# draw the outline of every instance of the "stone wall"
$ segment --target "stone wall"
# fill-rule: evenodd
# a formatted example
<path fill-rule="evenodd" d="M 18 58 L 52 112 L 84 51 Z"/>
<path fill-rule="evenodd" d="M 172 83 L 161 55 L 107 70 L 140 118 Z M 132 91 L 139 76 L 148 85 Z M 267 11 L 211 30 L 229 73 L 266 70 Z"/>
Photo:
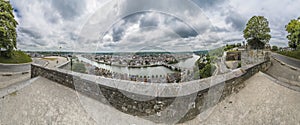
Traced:
<path fill-rule="evenodd" d="M 32 65 L 31 73 L 32 77 L 41 76 L 49 79 L 73 89 L 83 94 L 113 107 L 122 112 L 147 119 L 157 123 L 165 123 L 169 124 L 180 123 L 194 118 L 199 114 L 223 100 L 229 95 L 238 91 L 246 86 L 243 81 L 249 78 L 259 71 L 266 71 L 271 64 L 269 61 L 265 61 L 265 62 L 235 70 L 225 74 L 209 77 L 211 78 L 202 79 L 188 82 L 171 84 L 169 83 L 143 83 L 113 79 L 105 78 L 104 77 L 77 73 L 60 69 L 50 69 L 41 67 L 36 65 Z"/>
<path fill-rule="evenodd" d="M 66 72 L 60 72 L 55 69 L 52 69 L 48 68 L 33 64 L 31 64 L 31 78 L 38 77 L 36 76 L 41 76 L 51 80 L 68 87 L 74 89 L 75 89 L 74 83 L 73 82 L 73 78 L 72 74 L 70 74 Z"/>

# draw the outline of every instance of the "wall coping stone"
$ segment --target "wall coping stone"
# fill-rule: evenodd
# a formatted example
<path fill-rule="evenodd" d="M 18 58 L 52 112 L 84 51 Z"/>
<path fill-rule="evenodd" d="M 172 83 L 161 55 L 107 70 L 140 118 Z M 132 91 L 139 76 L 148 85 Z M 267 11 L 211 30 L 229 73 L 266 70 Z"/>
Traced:
<path fill-rule="evenodd" d="M 39 66 L 39 67 L 60 72 L 71 75 L 74 77 L 78 77 L 82 80 L 89 82 L 93 82 L 97 84 L 129 92 L 141 95 L 157 97 L 173 97 L 184 96 L 199 92 L 199 91 L 207 89 L 213 86 L 215 86 L 237 77 L 239 77 L 246 73 L 247 69 L 249 69 L 256 66 L 256 65 L 260 65 L 262 63 L 257 63 L 259 64 L 249 66 L 234 70 L 231 72 L 219 75 L 218 75 L 203 79 L 191 81 L 180 83 L 150 83 L 138 82 L 123 80 L 107 78 L 102 76 L 97 76 L 88 74 L 84 74 L 71 71 L 63 69 L 55 68 L 47 68 Z"/>

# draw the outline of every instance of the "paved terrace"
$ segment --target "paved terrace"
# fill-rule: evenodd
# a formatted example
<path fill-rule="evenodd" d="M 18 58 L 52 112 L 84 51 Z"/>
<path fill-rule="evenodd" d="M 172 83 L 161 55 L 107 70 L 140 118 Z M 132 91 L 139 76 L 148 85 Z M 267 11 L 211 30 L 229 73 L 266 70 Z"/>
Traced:
<path fill-rule="evenodd" d="M 31 80 L 30 79 L 30 67 L 31 63 L 26 63 L 28 64 L 0 64 L 0 97 L 1 97 L 8 94 L 10 92 L 20 88 L 19 86 L 23 86 L 25 81 Z M 63 57 L 51 56 L 52 57 L 46 57 L 51 59 L 50 61 L 48 58 L 48 60 L 40 58 L 33 58 L 33 63 L 41 65 L 46 67 L 53 68 L 57 66 L 63 65 L 68 62 L 67 58 Z M 57 60 L 58 62 L 58 63 L 56 62 Z"/>
<path fill-rule="evenodd" d="M 141 125 L 139 124 L 147 125 L 156 124 L 152 122 L 138 117 L 125 114 L 109 106 L 84 96 L 71 89 L 41 77 L 39 77 L 34 82 L 26 87 L 5 97 L 0 99 L 0 124 L 12 124 L 16 125 L 21 124 L 29 125 L 36 124 L 96 124 L 102 125 L 107 124 L 115 124 L 128 125 L 132 124 Z M 282 86 L 277 84 L 274 79 L 262 73 L 258 73 L 246 81 L 245 82 L 247 86 L 238 93 L 231 95 L 221 102 L 192 120 L 184 123 L 181 125 L 188 125 L 209 124 L 213 125 L 236 124 L 236 125 L 243 124 L 284 124 L 295 125 L 300 123 L 300 92 L 291 90 Z"/>

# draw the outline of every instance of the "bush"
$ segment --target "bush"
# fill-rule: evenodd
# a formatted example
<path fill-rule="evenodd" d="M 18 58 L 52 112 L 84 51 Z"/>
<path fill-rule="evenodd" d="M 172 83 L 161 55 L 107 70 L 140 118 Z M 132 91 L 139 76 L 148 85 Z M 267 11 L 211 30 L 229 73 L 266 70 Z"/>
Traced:
<path fill-rule="evenodd" d="M 74 63 L 72 66 L 72 71 L 78 72 L 81 73 L 85 73 L 86 71 L 85 65 L 82 63 Z"/>
<path fill-rule="evenodd" d="M 278 51 L 278 47 L 276 46 L 272 46 L 271 52 L 272 51 Z"/>
<path fill-rule="evenodd" d="M 296 50 L 300 51 L 300 45 L 298 45 L 296 49 Z"/>
<path fill-rule="evenodd" d="M 237 68 L 240 68 L 241 66 L 241 62 L 239 62 Z"/>
<path fill-rule="evenodd" d="M 200 73 L 200 77 L 203 78 L 211 77 L 213 73 L 216 69 L 216 67 L 215 66 L 211 64 L 207 64 L 204 68 L 199 71 Z"/>

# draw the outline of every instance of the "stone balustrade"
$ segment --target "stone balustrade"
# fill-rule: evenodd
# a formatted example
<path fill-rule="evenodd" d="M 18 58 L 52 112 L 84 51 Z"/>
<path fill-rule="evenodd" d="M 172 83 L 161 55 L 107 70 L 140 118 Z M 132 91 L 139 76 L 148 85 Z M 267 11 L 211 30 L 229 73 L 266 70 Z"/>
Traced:
<path fill-rule="evenodd" d="M 169 124 L 180 123 L 194 118 L 199 114 L 218 103 L 231 94 L 238 91 L 246 86 L 244 81 L 260 71 L 266 71 L 271 64 L 269 60 L 253 65 L 246 66 L 241 69 L 236 69 L 231 72 L 203 79 L 180 83 L 151 83 L 137 82 L 115 79 L 107 78 L 99 76 L 78 73 L 58 68 L 53 69 L 47 68 L 33 64 L 31 66 L 31 77 L 41 76 L 73 89 L 78 92 L 111 106 L 125 113 L 140 117 L 159 123 L 165 123 Z"/>

